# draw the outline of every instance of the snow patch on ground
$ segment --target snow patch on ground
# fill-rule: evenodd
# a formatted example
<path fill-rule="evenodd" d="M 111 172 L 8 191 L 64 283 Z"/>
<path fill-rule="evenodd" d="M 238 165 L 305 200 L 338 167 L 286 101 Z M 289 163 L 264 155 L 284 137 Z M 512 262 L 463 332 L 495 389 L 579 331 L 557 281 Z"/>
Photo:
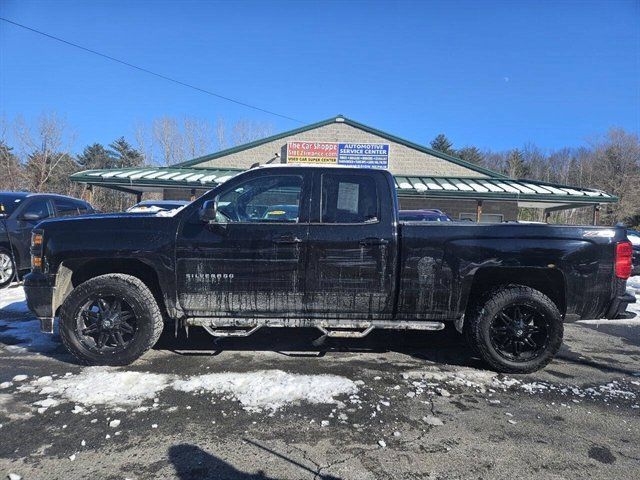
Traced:
<path fill-rule="evenodd" d="M 287 405 L 298 405 L 302 403 L 328 403 L 342 405 L 335 397 L 349 394 L 351 399 L 359 391 L 356 383 L 344 377 L 332 375 L 304 375 L 288 373 L 278 370 L 265 370 L 246 373 L 227 372 L 187 377 L 143 372 L 121 371 L 108 367 L 87 367 L 80 374 L 54 378 L 50 376 L 33 379 L 18 386 L 17 391 L 24 393 L 39 393 L 47 398 L 34 403 L 41 413 L 48 408 L 66 401 L 76 403 L 73 414 L 86 412 L 78 404 L 86 407 L 105 406 L 118 409 L 138 407 L 145 401 L 154 401 L 154 408 L 158 405 L 156 398 L 158 393 L 168 388 L 195 394 L 210 393 L 239 401 L 245 410 L 252 411 L 269 410 L 273 412 Z"/>
<path fill-rule="evenodd" d="M 6 350 L 13 353 L 44 353 L 53 351 L 58 348 L 59 342 L 56 335 L 47 334 L 40 331 L 40 324 L 39 320 L 32 320 L 12 319 L 10 320 L 0 320 L 0 328 L 2 328 L 2 332 L 0 332 L 0 340 L 4 337 L 9 337 L 11 342 L 3 342 Z"/>
<path fill-rule="evenodd" d="M 107 367 L 87 367 L 80 374 L 62 377 L 48 382 L 43 386 L 38 380 L 32 381 L 28 385 L 18 388 L 22 391 L 36 391 L 41 394 L 56 398 L 62 398 L 72 402 L 88 405 L 107 405 L 117 407 L 140 405 L 145 400 L 153 399 L 156 394 L 169 386 L 170 379 L 168 375 L 141 372 L 117 371 Z"/>
<path fill-rule="evenodd" d="M 456 392 L 472 389 L 476 392 L 493 394 L 499 391 L 522 391 L 531 395 L 545 393 L 552 393 L 561 397 L 570 397 L 577 401 L 583 399 L 600 400 L 606 402 L 614 400 L 621 400 L 634 401 L 640 397 L 637 386 L 640 386 L 640 382 L 613 381 L 602 385 L 580 386 L 540 381 L 529 382 L 520 380 L 488 371 L 463 368 L 458 368 L 454 370 L 441 369 L 437 367 L 428 367 L 424 369 L 407 371 L 402 374 L 403 379 L 409 383 L 410 390 L 406 395 L 414 398 L 424 394 L 428 396 L 439 395 L 447 397 L 452 394 L 442 386 L 445 386 Z M 501 402 L 488 400 L 492 404 Z"/>
<path fill-rule="evenodd" d="M 12 286 L 8 288 L 0 290 L 0 309 L 4 312 L 27 312 L 28 308 L 26 303 L 24 289 L 20 286 Z"/>
<path fill-rule="evenodd" d="M 309 375 L 293 374 L 278 370 L 265 370 L 245 373 L 218 373 L 199 376 L 184 380 L 178 380 L 173 383 L 173 387 L 179 390 L 187 392 L 210 392 L 227 396 L 238 400 L 246 410 L 259 411 L 264 409 L 274 411 L 288 404 L 299 404 L 303 402 L 314 403 L 340 403 L 334 397 L 341 395 L 358 393 L 358 386 L 348 378 L 332 375 Z"/>

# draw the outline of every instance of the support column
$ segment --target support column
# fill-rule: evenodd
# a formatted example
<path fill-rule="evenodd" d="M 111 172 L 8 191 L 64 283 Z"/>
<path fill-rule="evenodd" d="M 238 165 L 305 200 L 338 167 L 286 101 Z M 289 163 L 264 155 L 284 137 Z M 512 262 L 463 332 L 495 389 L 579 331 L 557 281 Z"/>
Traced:
<path fill-rule="evenodd" d="M 477 217 L 476 222 L 479 223 L 481 222 L 482 214 L 483 203 L 482 200 L 477 200 Z"/>
<path fill-rule="evenodd" d="M 86 183 L 84 191 L 82 196 L 84 200 L 91 204 L 93 203 L 93 185 L 87 184 Z"/>
<path fill-rule="evenodd" d="M 599 224 L 600 211 L 601 207 L 598 203 L 597 205 L 594 205 L 593 210 L 593 225 L 596 226 Z"/>
<path fill-rule="evenodd" d="M 136 203 L 140 203 L 142 200 L 142 192 L 138 192 L 137 194 L 136 192 Z"/>

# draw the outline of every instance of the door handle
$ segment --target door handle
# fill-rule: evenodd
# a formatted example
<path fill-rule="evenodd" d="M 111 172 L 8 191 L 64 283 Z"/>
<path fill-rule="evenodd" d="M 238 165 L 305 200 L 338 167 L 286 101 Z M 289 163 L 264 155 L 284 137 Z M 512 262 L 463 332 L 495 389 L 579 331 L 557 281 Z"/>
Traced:
<path fill-rule="evenodd" d="M 301 239 L 295 236 L 291 235 L 284 235 L 286 236 L 277 237 L 273 239 L 273 243 L 280 244 L 295 244 L 302 243 Z"/>
<path fill-rule="evenodd" d="M 380 238 L 371 237 L 363 239 L 358 243 L 362 246 L 372 246 L 387 245 L 389 242 L 389 240 Z"/>

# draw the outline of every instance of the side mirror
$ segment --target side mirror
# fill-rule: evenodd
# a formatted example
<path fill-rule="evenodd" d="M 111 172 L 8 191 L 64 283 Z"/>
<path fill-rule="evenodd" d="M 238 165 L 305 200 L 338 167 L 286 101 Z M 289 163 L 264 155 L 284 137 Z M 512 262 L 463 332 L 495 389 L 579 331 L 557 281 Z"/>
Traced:
<path fill-rule="evenodd" d="M 30 222 L 35 221 L 41 220 L 44 217 L 36 213 L 25 213 L 19 218 L 22 220 Z"/>
<path fill-rule="evenodd" d="M 199 216 L 200 220 L 204 223 L 211 223 L 216 221 L 217 208 L 216 201 L 212 200 L 207 200 L 209 201 L 205 201 L 199 211 Z"/>

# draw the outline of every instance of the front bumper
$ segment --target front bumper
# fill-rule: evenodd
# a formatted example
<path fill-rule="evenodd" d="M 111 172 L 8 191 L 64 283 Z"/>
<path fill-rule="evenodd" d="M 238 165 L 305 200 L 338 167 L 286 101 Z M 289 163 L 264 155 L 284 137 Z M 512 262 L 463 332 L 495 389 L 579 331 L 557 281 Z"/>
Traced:
<path fill-rule="evenodd" d="M 622 294 L 614 298 L 609 307 L 605 316 L 607 319 L 630 318 L 634 314 L 625 311 L 628 305 L 636 302 L 636 296 L 629 291 L 627 291 Z"/>
<path fill-rule="evenodd" d="M 53 320 L 55 313 L 53 310 L 53 301 L 55 290 L 55 276 L 31 272 L 24 277 L 24 287 L 28 308 L 40 319 L 41 325 L 41 331 L 47 333 L 53 333 Z"/>

